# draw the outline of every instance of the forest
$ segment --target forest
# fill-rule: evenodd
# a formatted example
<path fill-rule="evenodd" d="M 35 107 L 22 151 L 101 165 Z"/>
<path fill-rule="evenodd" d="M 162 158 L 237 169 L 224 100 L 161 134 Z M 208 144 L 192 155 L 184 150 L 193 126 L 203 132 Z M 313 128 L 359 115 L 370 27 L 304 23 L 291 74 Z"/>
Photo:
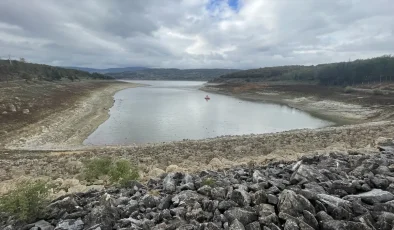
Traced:
<path fill-rule="evenodd" d="M 268 67 L 248 70 L 227 74 L 213 80 L 211 82 L 243 82 L 241 81 L 250 82 L 279 81 L 290 81 L 316 83 L 323 85 L 329 85 L 344 86 L 368 83 L 376 83 L 381 82 L 394 81 L 394 58 L 390 55 L 383 56 L 369 59 L 362 59 L 353 61 L 305 66 L 298 65 L 292 66 L 288 66 Z"/>

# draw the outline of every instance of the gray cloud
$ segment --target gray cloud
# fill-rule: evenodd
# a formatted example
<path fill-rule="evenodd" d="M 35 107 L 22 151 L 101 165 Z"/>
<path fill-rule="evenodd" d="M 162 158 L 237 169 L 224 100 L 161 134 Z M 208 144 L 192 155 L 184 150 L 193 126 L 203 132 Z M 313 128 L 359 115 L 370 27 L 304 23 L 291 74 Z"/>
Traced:
<path fill-rule="evenodd" d="M 216 67 L 233 68 L 252 68 L 276 65 L 295 64 L 313 64 L 369 57 L 394 53 L 394 4 L 389 0 L 279 0 L 239 0 L 239 9 L 235 11 L 227 4 L 227 0 L 218 0 L 214 7 L 209 7 L 212 0 L 174 0 L 166 1 L 158 0 L 108 1 L 104 0 L 68 1 L 37 0 L 25 1 L 2 0 L 0 4 L 0 57 L 5 57 L 10 54 L 16 57 L 25 57 L 28 61 L 56 65 L 94 67 L 98 68 L 132 66 L 195 68 L 212 68 Z"/>

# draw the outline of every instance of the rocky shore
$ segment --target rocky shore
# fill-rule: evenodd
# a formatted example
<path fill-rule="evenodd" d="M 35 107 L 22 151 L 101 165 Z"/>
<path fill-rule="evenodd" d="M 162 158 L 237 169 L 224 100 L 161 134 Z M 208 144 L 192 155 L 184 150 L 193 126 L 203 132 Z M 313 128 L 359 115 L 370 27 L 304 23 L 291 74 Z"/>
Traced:
<path fill-rule="evenodd" d="M 0 228 L 6 230 L 21 229 L 40 230 L 106 230 L 153 229 L 212 230 L 216 229 L 247 230 L 261 229 L 268 230 L 284 229 L 288 230 L 309 229 L 338 230 L 342 229 L 367 230 L 382 229 L 393 230 L 394 218 L 394 144 L 392 139 L 382 139 L 378 149 L 373 151 L 361 150 L 350 150 L 345 153 L 332 151 L 325 154 L 314 154 L 302 156 L 298 161 L 289 162 L 283 161 L 276 161 L 264 166 L 249 165 L 236 167 L 215 171 L 207 170 L 192 174 L 177 172 L 164 173 L 157 178 L 152 178 L 145 185 L 131 180 L 124 189 L 114 187 L 99 191 L 93 190 L 83 193 L 77 193 L 60 197 L 49 204 L 40 219 L 32 223 L 21 223 L 8 216 L 0 215 Z"/>

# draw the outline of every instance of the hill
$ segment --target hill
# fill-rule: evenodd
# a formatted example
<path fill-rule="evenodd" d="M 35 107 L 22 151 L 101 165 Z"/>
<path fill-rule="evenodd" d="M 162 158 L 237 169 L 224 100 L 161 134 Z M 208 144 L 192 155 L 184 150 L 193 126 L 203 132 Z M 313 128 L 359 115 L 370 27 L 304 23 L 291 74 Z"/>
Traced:
<path fill-rule="evenodd" d="M 63 68 L 79 70 L 84 71 L 91 73 L 100 73 L 104 74 L 109 73 L 113 73 L 130 72 L 137 71 L 145 69 L 148 69 L 144 67 L 132 67 L 116 68 L 98 69 L 93 68 L 79 67 L 65 67 Z"/>
<path fill-rule="evenodd" d="M 76 80 L 87 79 L 112 79 L 112 77 L 105 75 L 97 73 L 91 73 L 84 71 L 51 66 L 42 64 L 37 64 L 29 63 L 22 61 L 18 61 L 12 60 L 11 63 L 7 60 L 0 60 L 0 82 L 4 81 L 3 82 L 16 80 L 37 81 L 45 80 L 46 81 L 56 81 L 64 79 L 67 79 L 72 81 Z"/>
<path fill-rule="evenodd" d="M 394 57 L 388 55 L 369 59 L 335 63 L 321 64 L 314 66 L 289 66 L 267 67 L 236 72 L 223 75 L 211 81 L 214 82 L 253 82 L 276 81 L 294 81 L 302 83 L 317 83 L 323 85 L 336 85 L 340 86 L 345 85 L 351 85 L 367 83 L 374 83 L 384 81 L 394 81 Z"/>
<path fill-rule="evenodd" d="M 208 81 L 220 76 L 233 73 L 239 71 L 235 69 L 181 69 L 171 68 L 167 69 L 163 68 L 153 68 L 149 69 L 144 69 L 133 71 L 129 71 L 118 73 L 108 73 L 108 75 L 118 79 L 124 79 L 145 80 L 195 80 Z"/>

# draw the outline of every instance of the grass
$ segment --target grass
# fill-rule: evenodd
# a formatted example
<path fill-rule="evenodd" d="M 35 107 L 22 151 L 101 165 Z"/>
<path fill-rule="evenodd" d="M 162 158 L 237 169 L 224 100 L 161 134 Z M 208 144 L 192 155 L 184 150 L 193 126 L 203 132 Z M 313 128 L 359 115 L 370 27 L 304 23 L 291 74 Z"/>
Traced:
<path fill-rule="evenodd" d="M 86 180 L 93 181 L 100 178 L 100 177 L 107 176 L 109 177 L 109 181 L 113 184 L 117 184 L 124 185 L 129 181 L 134 180 L 138 180 L 139 178 L 138 167 L 127 160 L 122 159 L 115 161 L 108 157 L 104 157 L 100 158 L 95 158 L 85 162 L 85 172 L 84 172 Z"/>
<path fill-rule="evenodd" d="M 373 92 L 374 95 L 384 95 L 384 91 L 383 91 L 379 89 L 374 89 Z"/>
<path fill-rule="evenodd" d="M 204 180 L 202 182 L 203 185 L 208 185 L 206 186 L 214 187 L 216 182 L 213 178 L 207 177 L 209 178 L 204 178 Z"/>
<path fill-rule="evenodd" d="M 23 181 L 17 185 L 15 189 L 0 197 L 0 211 L 16 217 L 20 220 L 25 221 L 33 221 L 42 215 L 42 211 L 46 206 L 48 202 L 47 198 L 49 193 L 49 188 L 46 182 L 40 181 L 35 182 L 29 181 Z"/>

